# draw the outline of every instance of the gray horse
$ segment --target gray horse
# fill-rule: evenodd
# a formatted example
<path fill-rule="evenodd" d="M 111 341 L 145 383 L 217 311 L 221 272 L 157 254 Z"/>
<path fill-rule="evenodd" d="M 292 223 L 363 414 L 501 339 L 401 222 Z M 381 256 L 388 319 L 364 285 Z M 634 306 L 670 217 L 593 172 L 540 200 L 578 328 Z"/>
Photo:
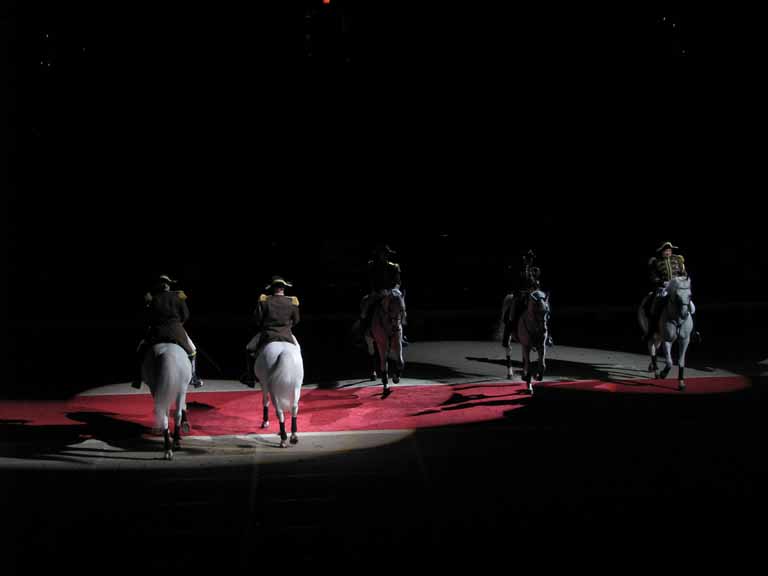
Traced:
<path fill-rule="evenodd" d="M 365 335 L 368 351 L 373 363 L 372 380 L 376 380 L 376 372 L 380 375 L 384 388 L 383 397 L 387 396 L 391 391 L 389 387 L 389 368 L 392 367 L 392 382 L 398 384 L 404 365 L 403 351 L 402 326 L 405 315 L 405 306 L 403 297 L 399 290 L 392 290 L 387 292 L 381 300 L 374 308 L 372 312 L 370 333 Z"/>
<path fill-rule="evenodd" d="M 526 310 L 521 314 L 516 326 L 512 326 L 510 331 L 512 335 L 516 337 L 522 348 L 523 380 L 527 383 L 529 393 L 533 393 L 530 356 L 531 350 L 536 350 L 538 357 L 537 369 L 533 377 L 538 381 L 542 381 L 546 368 L 546 350 L 548 343 L 548 322 L 550 314 L 549 296 L 539 289 L 528 295 Z M 515 301 L 515 296 L 511 294 L 504 299 L 502 311 L 502 317 L 505 322 L 509 322 Z M 513 338 L 510 338 L 506 348 L 507 370 L 507 378 L 513 380 L 512 357 L 512 350 Z"/>
<path fill-rule="evenodd" d="M 263 404 L 263 417 L 262 428 L 267 428 L 269 424 L 268 410 L 270 397 L 275 408 L 280 428 L 280 448 L 287 447 L 288 437 L 285 428 L 285 412 L 290 410 L 292 418 L 290 444 L 298 444 L 297 427 L 297 419 L 302 386 L 304 377 L 304 369 L 301 349 L 294 336 L 294 343 L 286 342 L 272 342 L 266 345 L 257 358 L 254 365 L 254 372 L 262 386 Z"/>
<path fill-rule="evenodd" d="M 192 371 L 190 362 L 186 352 L 178 345 L 174 343 L 158 343 L 147 349 L 142 365 L 142 376 L 149 388 L 154 401 L 155 427 L 163 432 L 164 442 L 165 459 L 173 460 L 173 449 L 180 449 L 180 442 L 182 422 L 182 410 L 185 406 L 187 389 L 192 376 Z M 173 404 L 174 410 L 173 415 L 174 421 L 173 442 L 171 442 L 169 427 L 169 411 Z"/>
<path fill-rule="evenodd" d="M 649 320 L 646 313 L 645 299 L 641 304 L 638 312 L 638 320 L 643 331 L 647 334 L 649 330 L 653 330 L 653 337 L 648 340 L 648 347 L 651 360 L 647 371 L 653 372 L 655 378 L 666 378 L 673 365 L 671 354 L 672 345 L 677 341 L 678 387 L 681 391 L 685 389 L 684 373 L 686 353 L 694 326 L 693 319 L 693 304 L 691 300 L 691 283 L 688 277 L 675 277 L 670 280 L 666 287 L 666 302 L 660 316 L 658 326 L 649 326 Z M 663 346 L 665 366 L 660 372 L 657 363 L 657 352 Z"/>

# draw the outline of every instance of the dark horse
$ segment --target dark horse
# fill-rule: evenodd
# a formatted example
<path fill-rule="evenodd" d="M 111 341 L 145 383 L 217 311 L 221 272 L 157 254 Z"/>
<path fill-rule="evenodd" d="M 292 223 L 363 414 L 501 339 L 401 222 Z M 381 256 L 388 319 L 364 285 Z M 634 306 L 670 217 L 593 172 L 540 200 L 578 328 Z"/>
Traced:
<path fill-rule="evenodd" d="M 371 379 L 375 381 L 377 373 L 381 376 L 385 396 L 390 393 L 388 376 L 391 368 L 392 382 L 398 383 L 404 366 L 403 353 L 402 326 L 405 313 L 404 300 L 399 290 L 391 290 L 386 292 L 378 303 L 374 305 L 372 311 L 370 331 L 364 335 L 372 361 L 373 368 Z"/>
<path fill-rule="evenodd" d="M 533 387 L 531 383 L 532 375 L 530 355 L 531 350 L 538 351 L 538 363 L 536 371 L 533 377 L 538 381 L 542 381 L 546 368 L 546 350 L 548 343 L 548 322 L 550 313 L 549 296 L 540 290 L 536 290 L 527 295 L 525 311 L 519 317 L 515 326 L 509 326 L 509 332 L 514 336 L 506 343 L 507 371 L 507 378 L 512 380 L 514 375 L 512 367 L 513 340 L 517 339 L 521 347 L 523 367 L 523 379 L 527 384 L 529 393 L 533 393 Z M 512 311 L 515 304 L 515 294 L 510 294 L 504 300 L 502 312 L 502 320 L 507 323 L 511 322 Z"/>

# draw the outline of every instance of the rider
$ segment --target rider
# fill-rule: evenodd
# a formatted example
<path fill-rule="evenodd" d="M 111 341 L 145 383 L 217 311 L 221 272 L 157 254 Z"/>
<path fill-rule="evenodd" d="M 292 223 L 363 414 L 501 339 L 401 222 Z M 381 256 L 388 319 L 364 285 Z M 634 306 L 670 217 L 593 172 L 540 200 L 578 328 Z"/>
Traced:
<path fill-rule="evenodd" d="M 383 243 L 378 243 L 373 251 L 373 258 L 367 262 L 368 279 L 370 288 L 369 293 L 364 296 L 361 302 L 361 332 L 366 333 L 370 328 L 371 312 L 389 291 L 403 302 L 403 312 L 405 310 L 403 293 L 400 289 L 401 281 L 401 270 L 399 264 L 390 261 L 389 257 L 396 254 L 389 246 Z M 403 344 L 408 343 L 404 335 L 403 335 Z M 405 326 L 405 312 L 403 318 L 403 326 Z"/>
<path fill-rule="evenodd" d="M 656 251 L 656 255 L 648 261 L 648 268 L 649 278 L 652 285 L 652 291 L 646 301 L 646 314 L 649 320 L 648 326 L 649 328 L 645 336 L 646 340 L 652 338 L 654 332 L 652 327 L 658 324 L 661 311 L 667 295 L 667 286 L 670 280 L 675 277 L 688 277 L 683 256 L 672 252 L 679 248 L 670 242 L 664 242 Z"/>
<path fill-rule="evenodd" d="M 291 329 L 298 324 L 300 320 L 298 297 L 285 295 L 285 288 L 293 286 L 277 274 L 265 288 L 266 294 L 261 294 L 254 313 L 257 334 L 247 344 L 246 349 L 252 360 L 248 362 L 248 378 L 243 382 L 254 388 L 256 379 L 253 370 L 254 362 L 262 348 L 271 342 L 287 342 L 298 344 Z"/>
<path fill-rule="evenodd" d="M 517 323 L 527 304 L 529 295 L 540 288 L 540 283 L 541 269 L 534 264 L 536 257 L 534 250 L 530 249 L 522 256 L 522 266 L 520 274 L 520 287 L 514 299 L 514 303 L 511 309 L 512 316 L 508 320 L 504 322 L 504 331 L 502 343 L 505 348 L 508 344 L 511 337 L 512 341 L 517 341 Z M 547 345 L 552 346 L 551 335 L 548 339 Z"/>
<path fill-rule="evenodd" d="M 160 275 L 155 282 L 151 290 L 144 297 L 145 306 L 144 310 L 145 334 L 137 349 L 138 360 L 137 364 L 139 372 L 132 382 L 132 387 L 140 388 L 142 380 L 141 369 L 144 355 L 148 347 L 161 342 L 176 343 L 184 349 L 190 359 L 192 370 L 192 377 L 190 383 L 197 388 L 203 386 L 203 382 L 196 374 L 196 356 L 197 352 L 183 325 L 188 320 L 190 315 L 187 303 L 187 297 L 183 290 L 171 290 L 171 286 L 177 283 L 167 275 Z"/>

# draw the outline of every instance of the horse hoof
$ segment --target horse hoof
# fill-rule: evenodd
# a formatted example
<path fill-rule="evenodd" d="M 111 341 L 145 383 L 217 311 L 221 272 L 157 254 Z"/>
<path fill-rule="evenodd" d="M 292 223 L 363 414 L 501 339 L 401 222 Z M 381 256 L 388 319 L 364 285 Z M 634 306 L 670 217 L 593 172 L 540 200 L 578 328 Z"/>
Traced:
<path fill-rule="evenodd" d="M 187 433 L 191 432 L 190 431 L 190 426 L 188 421 L 183 421 L 181 426 L 182 432 Z"/>
<path fill-rule="evenodd" d="M 400 377 L 398 376 L 394 376 L 392 380 L 395 384 L 399 383 L 400 379 Z"/>
<path fill-rule="evenodd" d="M 543 375 L 541 374 L 536 374 L 535 376 L 535 380 L 538 381 L 542 381 L 543 379 Z"/>
<path fill-rule="evenodd" d="M 684 382 L 683 381 L 679 381 L 678 386 L 678 390 L 680 391 L 684 391 L 686 388 L 686 386 Z"/>
<path fill-rule="evenodd" d="M 171 450 L 166 450 L 165 453 L 164 458 L 169 461 L 173 460 L 173 451 Z"/>
<path fill-rule="evenodd" d="M 299 442 L 297 435 L 293 434 L 292 434 L 290 438 L 290 443 L 295 445 L 296 444 Z"/>
<path fill-rule="evenodd" d="M 375 372 L 373 372 L 370 376 L 370 381 L 375 381 L 377 380 L 377 376 Z"/>
<path fill-rule="evenodd" d="M 280 444 L 280 448 L 286 448 L 288 447 L 287 440 L 288 439 L 281 439 Z"/>
<path fill-rule="evenodd" d="M 656 371 L 653 365 L 654 364 L 649 364 L 647 371 L 650 372 L 654 372 Z"/>
<path fill-rule="evenodd" d="M 179 439 L 174 439 L 172 447 L 173 447 L 173 450 L 178 450 L 181 448 L 180 441 Z"/>
<path fill-rule="evenodd" d="M 263 429 L 265 429 L 269 427 L 269 422 L 270 421 L 266 420 L 262 422 L 261 427 Z"/>
<path fill-rule="evenodd" d="M 386 388 L 383 390 L 382 397 L 382 398 L 386 398 L 391 394 L 391 390 L 390 388 Z"/>

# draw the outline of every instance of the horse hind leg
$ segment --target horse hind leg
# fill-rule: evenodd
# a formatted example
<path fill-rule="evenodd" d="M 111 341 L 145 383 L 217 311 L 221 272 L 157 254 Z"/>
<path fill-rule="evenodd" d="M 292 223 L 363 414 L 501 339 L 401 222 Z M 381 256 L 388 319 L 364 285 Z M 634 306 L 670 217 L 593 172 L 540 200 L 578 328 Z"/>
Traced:
<path fill-rule="evenodd" d="M 182 391 L 177 397 L 173 415 L 174 424 L 173 439 L 173 446 L 174 450 L 180 449 L 180 443 L 181 433 L 186 422 L 188 428 L 188 420 L 185 418 L 186 414 L 185 405 L 186 407 L 185 399 L 185 395 Z"/>
<path fill-rule="evenodd" d="M 378 360 L 377 353 L 373 338 L 367 335 L 365 338 L 369 357 L 371 365 L 370 381 L 374 381 L 378 378 L 377 373 Z"/>
<path fill-rule="evenodd" d="M 524 346 L 522 348 L 523 380 L 528 384 L 530 389 L 531 376 L 530 361 L 530 351 L 531 350 Z"/>
<path fill-rule="evenodd" d="M 658 365 L 658 360 L 656 354 L 652 354 L 651 361 L 649 367 L 649 372 L 653 372 L 655 380 L 660 378 L 660 371 Z"/>
<path fill-rule="evenodd" d="M 383 387 L 382 399 L 385 398 L 391 393 L 391 389 L 389 385 L 388 371 L 387 362 L 385 361 L 381 376 Z"/>
<path fill-rule="evenodd" d="M 263 389 L 262 391 L 263 395 L 263 414 L 261 428 L 265 429 L 269 427 L 269 398 L 267 390 Z"/>
<path fill-rule="evenodd" d="M 398 358 L 393 354 L 391 354 L 388 359 L 387 364 L 387 370 L 392 376 L 392 382 L 395 384 L 399 383 L 400 379 L 400 372 L 401 366 Z"/>
<path fill-rule="evenodd" d="M 378 363 L 378 359 L 375 350 L 374 353 L 370 355 L 371 364 L 371 368 L 370 381 L 376 381 L 378 377 L 377 371 Z"/>
<path fill-rule="evenodd" d="M 394 384 L 399 384 L 402 371 L 404 366 L 404 362 L 402 356 L 402 348 L 396 346 L 394 353 L 393 358 L 390 359 L 390 363 L 394 365 L 392 372 L 392 380 Z"/>
<path fill-rule="evenodd" d="M 665 379 L 671 370 L 673 363 L 671 357 L 671 343 L 666 340 L 663 344 L 664 351 L 665 365 L 663 369 L 659 372 L 658 378 Z"/>
<path fill-rule="evenodd" d="M 180 440 L 181 436 L 182 422 L 182 417 L 181 410 L 174 415 L 174 428 L 172 438 L 172 444 L 173 450 L 179 450 L 181 447 Z"/>
<path fill-rule="evenodd" d="M 164 460 L 173 460 L 173 449 L 169 430 L 167 427 L 163 430 L 164 444 Z"/>
<path fill-rule="evenodd" d="M 288 445 L 288 438 L 285 427 L 285 420 L 284 415 L 282 411 L 278 410 L 279 427 L 280 445 L 281 448 L 286 448 Z"/>
<path fill-rule="evenodd" d="M 387 391 L 389 386 L 388 361 L 386 352 L 382 352 L 378 351 L 378 345 L 377 350 L 379 357 L 379 369 L 382 382 L 384 386 L 385 391 Z"/>
<path fill-rule="evenodd" d="M 180 450 L 181 448 L 180 440 L 181 436 L 181 425 L 177 424 L 174 428 L 173 437 L 173 450 Z"/>
<path fill-rule="evenodd" d="M 292 415 L 291 432 L 290 443 L 294 445 L 298 443 L 297 428 L 297 415 Z"/>
<path fill-rule="evenodd" d="M 678 391 L 684 391 L 686 387 L 685 382 L 684 376 L 685 372 L 685 360 L 688 344 L 688 339 L 682 341 L 679 349 L 678 366 Z"/>
<path fill-rule="evenodd" d="M 655 379 L 659 379 L 659 372 L 657 356 L 657 347 L 653 341 L 648 341 L 648 350 L 650 358 L 649 363 L 647 370 L 649 373 L 653 373 Z"/>

